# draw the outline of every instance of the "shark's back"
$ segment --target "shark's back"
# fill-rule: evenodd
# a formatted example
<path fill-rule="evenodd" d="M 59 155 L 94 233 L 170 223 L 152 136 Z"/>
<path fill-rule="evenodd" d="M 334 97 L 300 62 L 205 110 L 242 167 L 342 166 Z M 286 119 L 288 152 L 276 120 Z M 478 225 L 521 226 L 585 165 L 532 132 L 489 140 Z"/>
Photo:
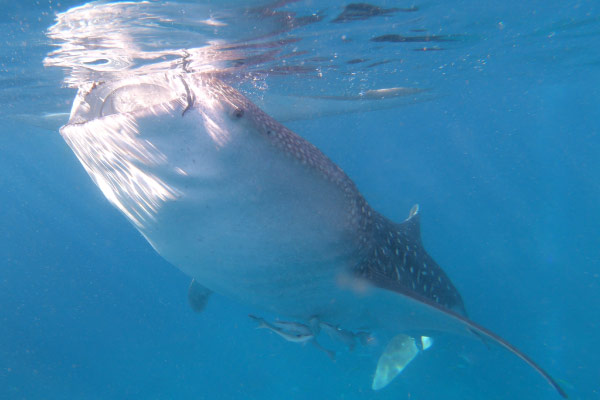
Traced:
<path fill-rule="evenodd" d="M 420 232 L 420 218 L 417 205 L 411 211 L 409 218 L 403 222 L 398 224 L 391 221 L 376 212 L 369 224 L 370 239 L 368 251 L 364 258 L 357 266 L 355 271 L 356 275 L 369 281 L 375 286 L 424 299 L 463 315 L 467 314 L 460 294 L 446 274 L 426 251 L 422 244 Z"/>

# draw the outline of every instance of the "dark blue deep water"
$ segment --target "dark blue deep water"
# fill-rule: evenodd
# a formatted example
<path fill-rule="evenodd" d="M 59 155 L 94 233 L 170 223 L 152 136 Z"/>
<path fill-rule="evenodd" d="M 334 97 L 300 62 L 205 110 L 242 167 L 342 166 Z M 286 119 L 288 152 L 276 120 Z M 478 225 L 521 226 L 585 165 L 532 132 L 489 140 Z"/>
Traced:
<path fill-rule="evenodd" d="M 423 243 L 460 290 L 471 318 L 501 335 L 542 365 L 574 399 L 600 399 L 600 4 L 596 1 L 437 1 L 373 2 L 381 8 L 417 8 L 360 20 L 332 23 L 349 2 L 273 4 L 269 7 L 319 17 L 318 21 L 278 33 L 277 38 L 301 38 L 296 44 L 325 71 L 319 79 L 307 72 L 262 76 L 280 96 L 311 90 L 342 96 L 353 90 L 406 86 L 427 89 L 421 98 L 364 112 L 351 99 L 328 115 L 306 115 L 285 125 L 311 141 L 346 171 L 376 210 L 399 222 L 415 202 L 421 205 Z M 559 399 L 556 392 L 519 360 L 505 351 L 473 339 L 442 335 L 387 388 L 373 393 L 370 383 L 378 355 L 364 349 L 340 353 L 335 363 L 312 347 L 290 343 L 255 327 L 246 315 L 257 311 L 217 294 L 202 314 L 195 314 L 187 304 L 188 277 L 159 257 L 132 225 L 104 198 L 58 133 L 60 124 L 43 115 L 69 112 L 76 90 L 64 87 L 62 69 L 42 65 L 46 55 L 55 48 L 45 32 L 55 21 L 56 13 L 67 11 L 76 1 L 0 1 L 0 399 Z M 268 100 L 271 90 L 262 88 L 259 96 L 244 79 L 240 86 L 248 96 Z M 369 39 L 386 34 L 418 37 L 410 41 L 373 42 Z M 220 10 L 220 2 L 212 2 L 205 10 Z M 364 63 L 387 61 L 367 69 Z M 161 32 L 169 42 L 169 28 Z"/>

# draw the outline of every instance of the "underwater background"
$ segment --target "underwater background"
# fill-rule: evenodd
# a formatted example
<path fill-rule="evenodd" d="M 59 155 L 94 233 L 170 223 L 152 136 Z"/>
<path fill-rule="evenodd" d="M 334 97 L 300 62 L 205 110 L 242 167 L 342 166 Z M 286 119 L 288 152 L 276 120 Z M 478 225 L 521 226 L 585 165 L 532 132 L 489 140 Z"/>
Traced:
<path fill-rule="evenodd" d="M 309 68 L 262 69 L 257 83 L 240 76 L 240 89 L 259 104 L 268 101 L 272 89 L 279 96 L 304 95 L 308 104 L 320 93 L 319 113 L 299 109 L 302 118 L 289 118 L 285 125 L 320 148 L 350 176 L 374 208 L 396 221 L 404 220 L 413 204 L 420 203 L 424 245 L 460 290 L 471 319 L 499 333 L 545 368 L 574 399 L 600 399 L 600 3 L 593 1 L 466 1 L 374 2 L 381 12 L 358 18 L 341 17 L 350 2 L 251 2 L 166 3 L 171 10 L 188 10 L 185 18 L 205 19 L 224 10 L 258 7 L 310 17 L 276 32 L 276 40 L 297 39 Z M 0 399 L 115 399 L 120 398 L 185 399 L 555 399 L 560 397 L 541 378 L 508 352 L 472 339 L 440 335 L 431 350 L 422 354 L 386 389 L 373 393 L 370 384 L 378 355 L 365 349 L 340 353 L 335 363 L 312 347 L 287 342 L 256 328 L 247 315 L 258 312 L 224 297 L 214 295 L 203 314 L 195 314 L 186 302 L 189 278 L 158 256 L 134 227 L 113 208 L 94 185 L 60 135 L 53 113 L 68 113 L 76 91 L 63 85 L 63 71 L 43 64 L 56 45 L 46 34 L 58 14 L 83 3 L 72 1 L 0 1 Z M 385 99 L 366 110 L 350 93 L 393 87 L 420 88 L 423 94 L 388 106 Z M 230 25 L 259 26 L 262 20 L 228 13 Z M 199 34 L 188 22 L 173 27 L 173 32 Z M 241 28 L 226 40 L 241 40 L 246 33 Z M 164 40 L 168 45 L 170 31 L 163 26 Z M 249 68 L 256 71 L 264 59 Z"/>

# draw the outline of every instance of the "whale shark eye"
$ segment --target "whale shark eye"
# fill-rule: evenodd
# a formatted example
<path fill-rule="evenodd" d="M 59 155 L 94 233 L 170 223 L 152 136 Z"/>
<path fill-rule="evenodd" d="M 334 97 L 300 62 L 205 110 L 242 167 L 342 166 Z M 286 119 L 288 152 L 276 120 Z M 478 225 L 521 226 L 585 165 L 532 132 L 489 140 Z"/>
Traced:
<path fill-rule="evenodd" d="M 233 113 L 233 116 L 237 119 L 238 119 L 242 118 L 244 114 L 244 110 L 241 108 L 236 108 Z"/>

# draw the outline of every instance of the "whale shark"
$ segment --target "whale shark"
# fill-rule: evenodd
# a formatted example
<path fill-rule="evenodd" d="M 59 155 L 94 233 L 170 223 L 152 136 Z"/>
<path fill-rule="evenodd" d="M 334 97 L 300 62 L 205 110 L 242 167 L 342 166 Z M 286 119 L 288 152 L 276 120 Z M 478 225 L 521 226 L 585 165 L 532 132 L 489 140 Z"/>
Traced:
<path fill-rule="evenodd" d="M 160 255 L 192 278 L 190 303 L 200 311 L 213 291 L 260 309 L 307 324 L 315 319 L 352 332 L 381 329 L 391 333 L 412 332 L 449 332 L 494 342 L 523 360 L 563 396 L 567 394 L 545 370 L 503 338 L 469 319 L 462 298 L 454 284 L 424 248 L 420 238 L 419 209 L 415 205 L 404 222 L 393 222 L 371 207 L 352 180 L 319 149 L 269 116 L 240 92 L 214 74 L 171 71 L 91 83 L 79 87 L 67 124 L 59 131 L 100 191 L 137 229 Z"/>

